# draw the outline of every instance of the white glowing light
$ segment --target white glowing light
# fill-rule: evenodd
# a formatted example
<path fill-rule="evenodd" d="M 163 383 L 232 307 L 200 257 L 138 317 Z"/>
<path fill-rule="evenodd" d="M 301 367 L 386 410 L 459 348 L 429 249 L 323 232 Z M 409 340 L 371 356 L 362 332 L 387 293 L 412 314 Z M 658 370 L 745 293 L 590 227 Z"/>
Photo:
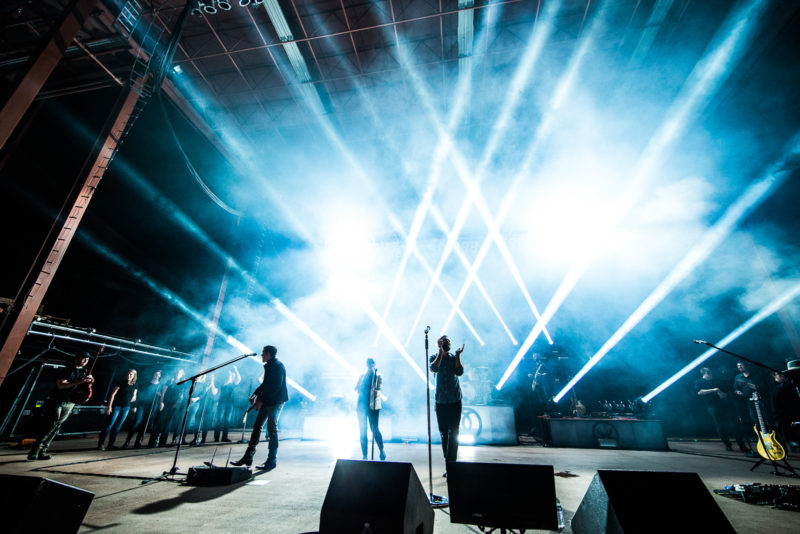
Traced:
<path fill-rule="evenodd" d="M 603 345 L 552 400 L 557 403 L 574 387 L 577 382 L 611 350 L 684 279 L 713 252 L 716 247 L 722 242 L 748 213 L 762 202 L 781 180 L 774 175 L 770 175 L 750 186 L 726 211 L 722 218 L 708 231 L 700 242 L 688 252 L 680 262 L 627 319 L 623 324 Z"/>
<path fill-rule="evenodd" d="M 669 109 L 668 117 L 649 140 L 635 167 L 625 192 L 616 203 L 611 213 L 615 220 L 607 226 L 614 228 L 623 220 L 642 195 L 649 180 L 672 144 L 683 132 L 702 106 L 709 102 L 751 41 L 759 19 L 763 14 L 766 3 L 761 0 L 753 0 L 747 5 L 731 14 L 718 34 L 722 39 L 716 39 L 715 44 L 696 65 L 678 96 Z M 607 231 L 605 236 L 596 239 L 584 250 L 562 281 L 557 290 L 495 388 L 500 390 L 544 327 L 564 302 L 593 260 L 607 245 L 606 241 L 610 238 Z"/>
<path fill-rule="evenodd" d="M 753 316 L 721 340 L 714 344 L 722 349 L 738 338 L 767 317 L 771 315 L 796 298 L 800 293 L 800 283 L 795 283 L 791 288 L 775 299 L 760 310 Z M 718 352 L 716 348 L 710 348 L 701 355 L 671 377 L 648 394 L 642 397 L 642 400 L 647 403 L 674 383 Z"/>

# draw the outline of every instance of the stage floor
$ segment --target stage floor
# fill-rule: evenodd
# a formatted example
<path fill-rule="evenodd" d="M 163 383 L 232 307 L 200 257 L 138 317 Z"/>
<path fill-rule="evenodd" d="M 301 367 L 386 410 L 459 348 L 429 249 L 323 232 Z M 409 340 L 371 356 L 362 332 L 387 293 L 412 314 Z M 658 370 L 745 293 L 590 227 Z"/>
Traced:
<path fill-rule="evenodd" d="M 175 449 L 99 451 L 93 449 L 94 439 L 70 439 L 55 442 L 51 461 L 26 461 L 26 451 L 16 450 L 5 443 L 0 451 L 0 473 L 46 477 L 96 493 L 80 532 L 259 532 L 295 534 L 317 531 L 320 511 L 337 458 L 361 459 L 358 442 L 336 443 L 285 438 L 281 441 L 277 469 L 267 473 L 257 473 L 253 482 L 206 488 L 185 486 L 173 481 L 141 482 L 171 469 L 175 454 Z M 755 460 L 738 453 L 726 452 L 719 442 L 669 441 L 670 452 L 554 448 L 538 446 L 460 446 L 458 458 L 463 461 L 553 465 L 556 473 L 556 491 L 564 512 L 566 523 L 565 533 L 571 532 L 570 522 L 597 469 L 655 470 L 697 472 L 710 491 L 735 483 L 800 485 L 800 479 L 773 475 L 767 463 L 749 472 Z M 800 532 L 800 513 L 749 504 L 715 495 L 714 499 L 739 533 L 769 532 L 773 534 Z M 177 463 L 180 473 L 209 460 L 216 449 L 215 465 L 224 465 L 230 450 L 232 459 L 238 459 L 246 447 L 239 444 L 216 447 L 211 445 L 182 449 Z M 386 447 L 388 461 L 412 462 L 427 494 L 429 486 L 427 445 L 423 443 L 389 443 Z M 480 532 L 476 527 L 450 523 L 448 508 L 435 510 L 435 533 Z M 441 449 L 433 445 L 433 493 L 447 496 L 447 488 Z M 262 463 L 267 455 L 266 442 L 259 446 L 256 461 Z M 796 453 L 787 459 L 800 469 L 800 457 Z"/>

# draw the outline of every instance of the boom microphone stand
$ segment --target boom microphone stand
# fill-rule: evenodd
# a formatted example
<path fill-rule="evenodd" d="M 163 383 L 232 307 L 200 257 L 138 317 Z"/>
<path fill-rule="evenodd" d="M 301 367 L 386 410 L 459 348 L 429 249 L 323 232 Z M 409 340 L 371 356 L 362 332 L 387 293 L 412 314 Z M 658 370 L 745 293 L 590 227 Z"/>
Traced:
<path fill-rule="evenodd" d="M 450 504 L 448 498 L 433 494 L 432 481 L 433 477 L 432 472 L 432 451 L 431 428 L 430 393 L 429 362 L 429 343 L 428 334 L 431 326 L 427 326 L 424 332 L 425 336 L 425 358 L 426 380 L 427 421 L 428 443 L 429 485 L 429 502 L 433 508 L 441 508 L 446 507 Z"/>
<path fill-rule="evenodd" d="M 191 380 L 191 383 L 180 431 L 180 435 L 178 440 L 173 464 L 169 471 L 165 471 L 161 476 L 156 478 L 164 478 L 178 474 L 177 462 L 183 441 L 186 427 L 189 407 L 196 382 L 199 377 L 212 372 L 243 359 L 249 357 L 258 355 L 254 353 L 242 355 L 218 365 L 200 372 L 195 375 L 176 383 L 176 385 L 181 385 Z M 149 482 L 149 480 L 141 482 L 144 483 Z"/>

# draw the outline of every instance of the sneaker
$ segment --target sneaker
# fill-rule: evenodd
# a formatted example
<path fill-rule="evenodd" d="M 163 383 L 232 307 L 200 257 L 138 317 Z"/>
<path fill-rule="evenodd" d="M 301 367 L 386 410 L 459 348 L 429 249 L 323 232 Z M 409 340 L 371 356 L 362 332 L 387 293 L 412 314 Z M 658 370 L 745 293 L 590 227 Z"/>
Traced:
<path fill-rule="evenodd" d="M 37 459 L 40 460 L 48 460 L 52 457 L 45 452 L 40 452 Z"/>
<path fill-rule="evenodd" d="M 32 451 L 27 455 L 27 459 L 32 461 L 39 460 L 39 452 L 37 451 Z"/>
<path fill-rule="evenodd" d="M 385 450 L 381 450 L 379 456 L 381 461 L 387 460 L 386 459 L 386 455 L 384 451 Z"/>
<path fill-rule="evenodd" d="M 104 451 L 106 450 L 105 446 L 102 444 L 101 444 L 97 446 L 97 450 Z"/>

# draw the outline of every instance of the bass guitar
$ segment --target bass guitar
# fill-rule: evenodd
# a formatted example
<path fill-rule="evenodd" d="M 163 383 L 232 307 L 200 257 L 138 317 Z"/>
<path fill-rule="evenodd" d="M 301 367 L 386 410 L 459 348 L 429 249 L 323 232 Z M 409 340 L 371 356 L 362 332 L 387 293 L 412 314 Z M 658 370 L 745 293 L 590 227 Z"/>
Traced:
<path fill-rule="evenodd" d="M 784 459 L 786 455 L 785 451 L 781 444 L 776 440 L 775 431 L 768 432 L 762 412 L 759 394 L 755 391 L 750 399 L 754 404 L 758 418 L 758 426 L 753 426 L 758 438 L 757 447 L 757 451 L 762 458 L 772 461 L 779 461 Z"/>

